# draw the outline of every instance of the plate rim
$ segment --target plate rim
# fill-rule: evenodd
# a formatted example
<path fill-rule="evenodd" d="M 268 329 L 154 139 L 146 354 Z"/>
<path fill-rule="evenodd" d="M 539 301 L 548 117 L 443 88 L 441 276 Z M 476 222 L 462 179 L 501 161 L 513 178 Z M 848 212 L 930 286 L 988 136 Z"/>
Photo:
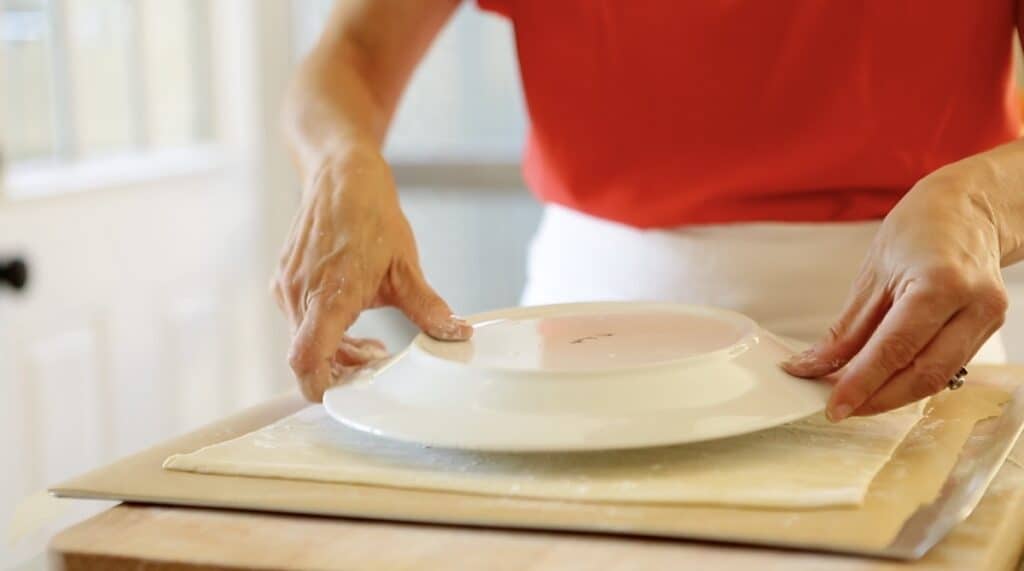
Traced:
<path fill-rule="evenodd" d="M 354 390 L 364 393 L 359 400 L 370 398 L 402 415 L 419 411 L 433 418 L 474 416 L 484 427 L 488 421 L 486 415 L 466 410 L 463 406 L 441 407 L 426 404 L 418 406 L 397 400 L 386 392 L 373 387 L 377 373 L 395 365 L 399 359 L 408 359 L 416 340 L 392 357 L 347 382 L 328 389 L 323 399 L 324 407 L 333 419 L 350 428 L 379 437 L 412 444 L 441 448 L 491 452 L 561 452 L 634 449 L 689 444 L 739 436 L 779 426 L 814 415 L 824 410 L 829 388 L 819 381 L 798 379 L 803 382 L 819 384 L 823 399 L 819 402 L 789 414 L 770 416 L 768 421 L 746 423 L 741 429 L 732 428 L 706 431 L 698 437 L 684 438 L 670 430 L 657 433 L 665 436 L 659 438 L 647 430 L 642 436 L 612 439 L 611 443 L 594 441 L 579 437 L 546 443 L 537 441 L 513 443 L 472 437 L 485 431 L 455 431 L 455 438 L 437 437 L 436 433 L 425 438 L 408 436 L 405 432 L 367 424 L 364 415 L 344 409 L 345 396 Z M 472 323 L 528 314 L 533 318 L 561 310 L 604 310 L 609 307 L 636 311 L 667 308 L 679 314 L 695 310 L 702 314 L 738 316 L 755 327 L 748 333 L 759 340 L 748 349 L 756 350 L 763 336 L 780 342 L 783 349 L 792 350 L 801 348 L 805 343 L 781 337 L 763 329 L 753 319 L 734 311 L 712 307 L 664 302 L 644 302 L 616 301 L 612 302 L 590 302 L 507 308 L 480 313 L 466 318 Z M 523 377 L 529 377 L 531 373 L 551 373 L 510 368 L 507 372 Z M 676 366 L 689 357 L 657 363 L 653 367 Z M 491 423 L 509 419 L 509 412 L 497 416 L 491 415 Z M 620 418 L 632 416 L 638 419 L 651 413 L 638 411 Z M 515 414 L 522 419 L 551 415 Z M 725 348 L 696 356 L 702 358 L 729 349 Z M 648 369 L 653 365 L 627 367 L 633 370 Z M 452 364 L 437 355 L 428 355 L 446 364 Z M 487 368 L 498 372 L 502 368 Z M 561 371 L 575 374 L 581 371 Z M 746 334 L 737 344 L 746 339 Z"/>

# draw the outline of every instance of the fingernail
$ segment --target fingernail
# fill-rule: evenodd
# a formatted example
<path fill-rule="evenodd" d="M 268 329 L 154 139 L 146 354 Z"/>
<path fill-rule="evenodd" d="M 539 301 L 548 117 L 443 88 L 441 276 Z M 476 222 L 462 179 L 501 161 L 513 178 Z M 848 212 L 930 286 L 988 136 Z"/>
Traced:
<path fill-rule="evenodd" d="M 472 326 L 466 321 L 458 316 L 452 315 L 437 327 L 437 337 L 442 340 L 452 340 L 454 341 L 467 339 L 472 333 Z"/>
<path fill-rule="evenodd" d="M 798 364 L 803 363 L 814 360 L 814 349 L 808 349 L 806 350 L 792 355 L 783 362 L 786 364 Z"/>
<path fill-rule="evenodd" d="M 371 345 L 365 345 L 362 349 L 367 357 L 367 360 L 372 361 L 388 358 L 390 354 L 386 349 Z"/>
<path fill-rule="evenodd" d="M 853 407 L 845 402 L 825 411 L 829 420 L 833 422 L 838 422 L 850 416 L 853 411 Z"/>

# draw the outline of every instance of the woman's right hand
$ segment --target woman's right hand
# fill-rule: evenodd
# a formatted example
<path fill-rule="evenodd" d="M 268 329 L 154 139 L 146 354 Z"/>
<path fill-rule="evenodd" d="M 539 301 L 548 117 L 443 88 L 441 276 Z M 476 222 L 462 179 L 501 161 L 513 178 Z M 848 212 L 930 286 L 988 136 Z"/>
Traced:
<path fill-rule="evenodd" d="M 306 399 L 319 403 L 325 390 L 364 365 L 387 356 L 386 348 L 377 340 L 351 338 L 345 333 L 364 309 L 386 306 L 397 307 L 424 332 L 438 340 L 466 340 L 473 334 L 471 325 L 459 318 L 428 284 L 422 274 L 412 231 L 400 208 L 396 189 L 388 166 L 375 148 L 359 145 L 339 155 L 325 159 L 310 179 L 283 252 L 272 290 L 279 305 L 292 325 L 293 337 L 289 361 Z"/>

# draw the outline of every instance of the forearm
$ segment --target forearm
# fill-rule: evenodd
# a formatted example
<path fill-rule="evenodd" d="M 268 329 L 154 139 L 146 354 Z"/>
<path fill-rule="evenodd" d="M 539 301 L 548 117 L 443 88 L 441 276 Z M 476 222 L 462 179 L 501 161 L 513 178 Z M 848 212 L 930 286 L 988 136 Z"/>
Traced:
<path fill-rule="evenodd" d="M 959 199 L 962 207 L 980 215 L 991 226 L 988 230 L 994 232 L 998 244 L 1000 261 L 1004 267 L 1024 259 L 1024 139 L 1019 139 L 943 167 L 924 180 L 950 177 L 953 184 L 937 185 L 952 192 L 962 193 Z"/>
<path fill-rule="evenodd" d="M 354 150 L 378 152 L 399 100 L 412 72 L 436 35 L 458 5 L 458 0 L 338 0 L 315 48 L 299 67 L 286 96 L 283 116 L 286 137 L 303 177 L 311 177 L 327 158 L 343 157 Z"/>
<path fill-rule="evenodd" d="M 301 67 L 294 79 L 286 96 L 283 120 L 286 139 L 303 179 L 312 176 L 327 157 L 348 155 L 355 148 L 379 148 L 383 141 L 393 108 L 389 109 L 374 97 L 372 89 L 354 64 L 335 58 L 329 64 L 312 56 Z"/>

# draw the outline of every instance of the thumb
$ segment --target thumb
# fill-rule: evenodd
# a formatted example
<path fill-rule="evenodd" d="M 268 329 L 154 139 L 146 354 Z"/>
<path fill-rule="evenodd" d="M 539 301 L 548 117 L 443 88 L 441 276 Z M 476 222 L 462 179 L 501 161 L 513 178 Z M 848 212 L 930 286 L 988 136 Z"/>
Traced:
<path fill-rule="evenodd" d="M 393 304 L 405 314 L 410 320 L 426 334 L 438 340 L 451 341 L 461 341 L 469 339 L 472 335 L 473 330 L 470 324 L 454 314 L 449 305 L 429 286 L 418 267 L 407 267 L 400 275 Z"/>
<path fill-rule="evenodd" d="M 866 298 L 858 296 L 848 302 L 838 318 L 824 337 L 807 350 L 792 356 L 780 365 L 790 375 L 807 378 L 818 378 L 835 372 L 840 369 L 862 349 L 885 314 L 885 306 L 881 302 L 881 297 Z"/>

